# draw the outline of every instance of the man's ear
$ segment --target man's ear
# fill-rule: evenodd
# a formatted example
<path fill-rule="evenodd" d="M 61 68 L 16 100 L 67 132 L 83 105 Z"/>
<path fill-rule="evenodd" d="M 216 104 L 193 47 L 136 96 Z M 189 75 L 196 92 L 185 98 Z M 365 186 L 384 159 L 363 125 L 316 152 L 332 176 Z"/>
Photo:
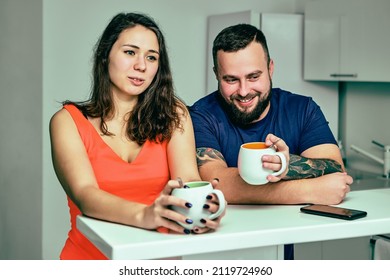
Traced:
<path fill-rule="evenodd" d="M 213 71 L 215 75 L 215 77 L 218 81 L 218 73 L 215 67 L 213 67 Z"/>
<path fill-rule="evenodd" d="M 270 61 L 268 68 L 269 74 L 271 78 L 272 78 L 274 70 L 274 62 L 271 58 Z"/>

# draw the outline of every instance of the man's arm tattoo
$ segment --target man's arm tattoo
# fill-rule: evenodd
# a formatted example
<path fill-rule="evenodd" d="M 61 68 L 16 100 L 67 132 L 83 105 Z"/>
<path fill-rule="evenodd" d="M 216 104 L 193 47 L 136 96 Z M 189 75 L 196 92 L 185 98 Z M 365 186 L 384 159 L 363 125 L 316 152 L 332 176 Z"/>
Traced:
<path fill-rule="evenodd" d="M 287 174 L 283 179 L 286 180 L 302 179 L 309 178 L 314 178 L 333 173 L 338 172 L 343 172 L 342 166 L 338 162 L 334 160 L 328 159 L 310 159 L 296 155 L 290 154 L 289 170 Z"/>
<path fill-rule="evenodd" d="M 217 159 L 221 159 L 221 160 L 225 161 L 225 160 L 222 154 L 218 151 L 214 149 L 210 148 L 206 148 L 202 147 L 203 148 L 197 148 L 197 163 L 198 167 L 199 167 L 205 164 L 206 162 Z"/>

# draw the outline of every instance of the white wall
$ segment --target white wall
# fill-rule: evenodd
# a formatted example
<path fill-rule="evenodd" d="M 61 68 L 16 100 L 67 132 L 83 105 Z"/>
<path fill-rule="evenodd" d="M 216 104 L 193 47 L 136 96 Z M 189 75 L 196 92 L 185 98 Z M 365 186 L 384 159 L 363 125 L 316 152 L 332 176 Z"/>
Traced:
<path fill-rule="evenodd" d="M 42 254 L 42 149 L 42 27 L 42 5 L 40 1 L 34 2 L 26 0 L 0 0 L 0 83 L 1 87 L 0 118 L 0 223 L 0 259 L 40 259 Z"/>
<path fill-rule="evenodd" d="M 124 11 L 136 11 L 149 14 L 157 21 L 164 32 L 169 50 L 174 79 L 178 95 L 190 104 L 206 94 L 206 52 L 207 15 L 254 9 L 259 12 L 273 12 L 290 13 L 294 12 L 295 0 L 248 0 L 244 1 L 208 0 L 189 1 L 175 0 L 165 0 L 157 2 L 153 0 L 133 1 L 115 0 L 111 1 L 95 0 L 43 0 L 43 44 L 44 48 L 43 73 L 43 178 L 43 258 L 50 259 L 57 258 L 64 242 L 69 225 L 68 211 L 64 194 L 52 169 L 49 144 L 48 125 L 50 117 L 59 107 L 58 101 L 66 99 L 85 99 L 89 92 L 92 48 L 106 25 L 114 14 Z"/>

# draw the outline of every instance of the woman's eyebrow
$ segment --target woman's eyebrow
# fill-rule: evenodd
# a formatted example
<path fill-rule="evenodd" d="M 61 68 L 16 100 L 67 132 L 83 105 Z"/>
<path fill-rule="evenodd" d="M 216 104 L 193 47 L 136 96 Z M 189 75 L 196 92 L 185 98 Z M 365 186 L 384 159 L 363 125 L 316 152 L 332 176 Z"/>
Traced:
<path fill-rule="evenodd" d="M 124 44 L 121 46 L 125 46 L 137 49 L 139 49 L 141 48 L 136 45 L 130 44 Z M 150 49 L 147 51 L 158 54 L 160 53 L 158 51 L 153 49 Z"/>

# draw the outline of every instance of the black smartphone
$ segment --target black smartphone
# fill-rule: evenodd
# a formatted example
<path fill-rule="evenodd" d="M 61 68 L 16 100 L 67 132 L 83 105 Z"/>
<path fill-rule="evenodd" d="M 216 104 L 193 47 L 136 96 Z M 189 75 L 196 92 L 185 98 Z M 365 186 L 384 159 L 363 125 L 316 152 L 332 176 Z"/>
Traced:
<path fill-rule="evenodd" d="M 301 211 L 305 213 L 310 214 L 319 215 L 329 217 L 342 219 L 347 220 L 353 220 L 367 216 L 367 212 L 359 210 L 337 207 L 325 205 L 324 205 L 315 204 L 311 205 L 300 208 Z"/>

